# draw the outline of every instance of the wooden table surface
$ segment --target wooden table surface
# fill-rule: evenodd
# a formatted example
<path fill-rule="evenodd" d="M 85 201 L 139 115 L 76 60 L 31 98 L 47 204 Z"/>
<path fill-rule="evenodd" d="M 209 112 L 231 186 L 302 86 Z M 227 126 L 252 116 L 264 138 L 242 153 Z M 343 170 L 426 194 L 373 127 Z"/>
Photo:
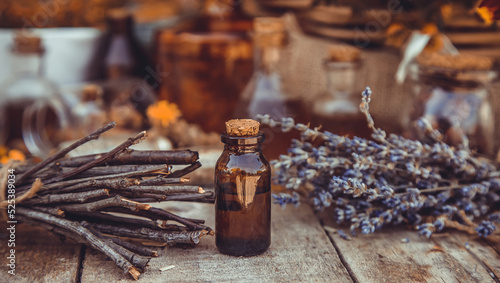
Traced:
<path fill-rule="evenodd" d="M 335 225 L 328 216 L 328 212 L 315 215 L 311 209 L 304 205 L 298 208 L 290 206 L 283 210 L 274 204 L 272 212 L 272 244 L 270 249 L 262 255 L 247 258 L 226 256 L 218 253 L 212 236 L 203 236 L 200 244 L 192 248 L 171 247 L 163 249 L 159 257 L 153 258 L 138 282 L 497 282 L 500 274 L 500 247 L 477 238 L 452 231 L 434 235 L 430 240 L 419 237 L 415 231 L 409 231 L 402 228 L 382 230 L 370 235 L 361 235 L 349 241 L 340 238 L 334 229 Z M 1 269 L 0 282 L 114 282 L 133 281 L 103 255 L 91 249 L 68 241 L 63 244 L 57 236 L 35 227 L 19 225 L 16 232 L 17 236 L 16 258 L 17 265 L 15 278 L 7 274 L 7 249 L 5 227 L 1 230 L 0 261 Z M 161 206 L 181 215 L 206 219 L 209 226 L 214 227 L 214 209 L 212 204 L 188 203 L 171 203 Z M 163 272 L 159 269 L 171 265 L 176 267 Z M 465 243 L 469 243 L 470 249 L 465 249 Z"/>

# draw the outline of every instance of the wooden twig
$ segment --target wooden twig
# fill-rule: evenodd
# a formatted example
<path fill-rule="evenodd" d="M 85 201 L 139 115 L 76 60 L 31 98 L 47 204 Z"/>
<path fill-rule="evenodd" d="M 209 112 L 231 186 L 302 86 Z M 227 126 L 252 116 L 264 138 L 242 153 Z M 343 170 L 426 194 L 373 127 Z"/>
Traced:
<path fill-rule="evenodd" d="M 166 196 L 165 201 L 197 201 L 206 200 L 206 202 L 210 202 L 209 203 L 214 201 L 213 196 L 215 195 L 211 192 L 206 192 L 204 193 L 195 195 L 187 194 L 182 194 Z"/>
<path fill-rule="evenodd" d="M 180 170 L 175 171 L 170 174 L 169 177 L 174 178 L 179 178 L 184 176 L 188 174 L 201 167 L 202 166 L 200 162 L 197 162 Z"/>
<path fill-rule="evenodd" d="M 198 220 L 188 219 L 158 208 L 152 207 L 148 210 L 143 210 L 135 212 L 134 215 L 148 218 L 155 221 L 158 220 L 172 220 L 184 225 L 189 228 L 193 230 L 207 230 L 211 234 L 214 232 L 208 227 L 195 222 L 195 221 L 204 222 L 203 220 Z M 130 210 L 123 209 L 119 207 L 112 207 L 105 210 L 110 211 L 131 214 Z"/>
<path fill-rule="evenodd" d="M 136 254 L 117 244 L 113 241 L 105 237 L 91 225 L 87 221 L 82 221 L 80 224 L 91 232 L 95 235 L 103 240 L 112 248 L 133 264 L 134 266 L 144 270 L 151 258 L 139 255 Z"/>
<path fill-rule="evenodd" d="M 65 215 L 64 211 L 56 207 L 37 206 L 31 206 L 30 208 L 34 210 L 38 211 L 55 216 L 60 217 L 64 217 Z"/>
<path fill-rule="evenodd" d="M 92 212 L 104 209 L 110 207 L 122 207 L 134 211 L 144 210 L 148 210 L 152 207 L 150 205 L 132 201 L 118 195 L 111 198 L 86 203 L 82 204 L 76 204 L 60 206 L 60 209 L 66 212 Z"/>
<path fill-rule="evenodd" d="M 208 230 L 184 231 L 173 231 L 155 230 L 147 228 L 136 229 L 125 227 L 117 226 L 106 224 L 94 224 L 93 227 L 105 234 L 110 234 L 118 236 L 127 237 L 140 238 L 153 241 L 164 242 L 169 245 L 178 244 L 198 244 L 201 236 L 208 234 Z"/>
<path fill-rule="evenodd" d="M 58 188 L 64 187 L 90 181 L 99 180 L 109 179 L 126 178 L 130 178 L 139 176 L 143 177 L 145 176 L 149 176 L 166 175 L 170 174 L 170 169 L 164 166 L 160 166 L 155 170 L 153 169 L 149 170 L 132 172 L 117 174 L 100 176 L 83 178 L 82 179 L 68 180 L 57 182 L 47 185 L 45 185 L 41 188 L 42 194 L 47 193 L 51 193 L 54 191 L 47 192 L 48 190 L 52 190 Z M 64 190 L 64 192 L 68 192 L 68 190 Z"/>
<path fill-rule="evenodd" d="M 27 217 L 63 228 L 75 234 L 84 239 L 87 243 L 89 245 L 95 249 L 100 251 L 113 260 L 124 272 L 130 274 L 136 281 L 141 273 L 126 259 L 112 248 L 104 241 L 90 232 L 88 229 L 75 222 L 60 218 L 47 214 L 22 207 L 19 207 L 16 212 L 17 214 L 26 216 Z"/>
<path fill-rule="evenodd" d="M 115 188 L 120 189 L 128 191 L 137 191 L 142 193 L 146 193 L 159 194 L 168 195 L 178 193 L 182 193 L 201 194 L 205 193 L 202 187 L 196 186 L 130 186 L 126 187 Z"/>
<path fill-rule="evenodd" d="M 154 151 L 145 151 L 129 150 L 129 151 L 115 157 L 111 160 L 107 161 L 106 164 L 111 165 L 136 164 L 158 164 L 181 165 L 186 165 L 194 163 L 199 159 L 198 152 L 189 150 Z M 65 159 L 58 162 L 56 165 L 64 167 L 78 167 L 95 161 L 106 154 L 92 154 L 94 155 L 89 155 Z"/>
<path fill-rule="evenodd" d="M 86 163 L 66 173 L 49 179 L 45 182 L 48 184 L 64 180 L 70 177 L 78 174 L 90 168 L 95 167 L 101 165 L 114 158 L 115 156 L 124 151 L 130 146 L 137 143 L 141 140 L 146 136 L 146 132 L 144 131 L 129 139 L 105 154 L 102 154 L 99 158 L 95 159 L 88 163 Z"/>
<path fill-rule="evenodd" d="M 91 168 L 72 177 L 78 179 L 91 177 L 92 178 L 99 176 L 111 175 L 118 174 L 141 171 L 153 171 L 166 168 L 168 169 L 167 165 L 163 168 L 156 165 L 120 165 L 116 166 L 100 166 Z M 60 174 L 65 174 L 75 169 L 71 167 L 64 167 L 60 168 L 54 167 L 43 169 L 43 170 L 37 173 L 37 177 L 43 180 L 53 177 Z M 30 182 L 30 179 L 27 179 L 26 182 Z"/>
<path fill-rule="evenodd" d="M 65 156 L 69 152 L 78 147 L 92 140 L 98 139 L 101 134 L 115 127 L 117 123 L 111 122 L 103 127 L 97 130 L 93 133 L 75 142 L 69 146 L 63 149 L 54 155 L 48 158 L 34 166 L 20 176 L 17 181 L 21 183 L 26 176 L 29 176 L 51 163 Z"/>
<path fill-rule="evenodd" d="M 189 178 L 173 178 L 169 176 L 165 177 L 161 176 L 155 178 L 143 180 L 140 181 L 140 185 L 143 186 L 159 186 L 169 184 L 182 184 L 188 182 L 189 182 Z"/>
<path fill-rule="evenodd" d="M 67 186 L 60 189 L 54 189 L 49 192 L 52 194 L 58 194 L 71 192 L 78 191 L 82 189 L 87 189 L 91 190 L 97 188 L 106 188 L 113 189 L 111 188 L 117 189 L 121 187 L 125 187 L 134 185 L 139 184 L 139 180 L 134 179 L 118 178 L 119 179 L 103 180 L 90 180 L 72 185 Z"/>
<path fill-rule="evenodd" d="M 137 245 L 121 239 L 122 238 L 116 237 L 111 237 L 103 235 L 104 237 L 109 239 L 115 243 L 131 251 L 140 255 L 154 257 L 158 257 L 158 251 L 142 246 Z"/>
<path fill-rule="evenodd" d="M 91 212 L 73 211 L 66 214 L 68 218 L 79 221 L 86 220 L 90 222 L 99 223 L 110 223 L 110 222 L 123 225 L 138 227 L 144 227 L 152 229 L 160 229 L 160 225 L 155 221 L 143 219 L 135 218 L 123 217 L 100 212 Z"/>
<path fill-rule="evenodd" d="M 143 270 L 146 266 L 150 259 L 150 258 L 135 253 L 118 244 L 113 241 L 108 237 L 103 236 L 100 232 L 91 227 L 87 222 L 83 221 L 80 224 L 91 232 L 97 237 L 104 241 L 113 249 L 120 254 L 131 263 L 135 266 Z M 46 223 L 42 223 L 34 221 L 30 218 L 23 216 L 18 217 L 23 223 L 27 223 L 31 225 L 38 226 L 65 238 L 68 238 L 78 243 L 87 245 L 87 241 L 82 237 L 65 229 Z"/>
<path fill-rule="evenodd" d="M 23 203 L 25 205 L 34 205 L 47 204 L 70 203 L 83 203 L 89 200 L 109 196 L 109 190 L 105 189 L 97 189 L 99 190 L 94 190 L 86 192 L 79 193 L 57 194 L 51 194 L 34 198 L 28 200 Z"/>
<path fill-rule="evenodd" d="M 21 202 L 34 196 L 40 189 L 43 185 L 40 179 L 36 179 L 34 183 L 32 185 L 30 189 L 20 196 L 15 198 L 15 202 L 16 204 L 20 204 Z M 1 202 L 0 203 L 0 209 L 3 208 L 7 207 L 9 201 L 5 200 Z"/>
<path fill-rule="evenodd" d="M 173 201 L 187 201 L 191 202 L 212 203 L 215 201 L 213 192 L 207 192 L 202 194 L 179 194 L 164 196 L 166 195 L 152 194 L 140 194 L 140 197 L 136 197 L 132 196 L 130 199 L 135 201 L 142 202 L 150 202 Z"/>

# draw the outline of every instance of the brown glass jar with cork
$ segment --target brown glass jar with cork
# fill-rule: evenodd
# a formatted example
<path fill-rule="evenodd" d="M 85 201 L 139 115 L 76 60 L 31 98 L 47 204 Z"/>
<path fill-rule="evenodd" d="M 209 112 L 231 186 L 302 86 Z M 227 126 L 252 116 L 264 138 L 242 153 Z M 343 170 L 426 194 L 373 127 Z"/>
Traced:
<path fill-rule="evenodd" d="M 249 119 L 237 119 L 226 122 L 226 132 L 221 134 L 221 139 L 224 144 L 224 150 L 217 162 L 215 171 L 216 215 L 216 243 L 218 250 L 222 253 L 237 256 L 252 256 L 265 252 L 270 245 L 271 235 L 271 168 L 261 149 L 265 137 L 263 133 L 259 131 L 259 122 Z"/>

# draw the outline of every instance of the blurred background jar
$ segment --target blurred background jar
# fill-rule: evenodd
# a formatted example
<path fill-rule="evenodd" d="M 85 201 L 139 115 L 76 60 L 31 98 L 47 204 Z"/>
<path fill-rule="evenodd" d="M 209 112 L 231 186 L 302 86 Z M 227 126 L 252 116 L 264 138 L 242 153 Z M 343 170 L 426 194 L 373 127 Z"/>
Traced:
<path fill-rule="evenodd" d="M 313 121 L 314 125 L 321 125 L 323 130 L 329 131 L 339 135 L 357 136 L 366 138 L 370 136 L 371 131 L 367 127 L 366 117 L 361 112 L 359 108 L 360 99 L 359 80 L 362 75 L 363 65 L 363 61 L 361 57 L 361 52 L 358 48 L 345 44 L 337 44 L 329 46 L 329 56 L 325 60 L 323 64 L 323 68 L 326 79 L 326 85 L 323 91 L 310 101 L 312 111 Z"/>
<path fill-rule="evenodd" d="M 289 67 L 285 59 L 284 53 L 286 52 L 289 40 L 285 25 L 283 18 L 277 17 L 258 17 L 253 20 L 254 70 L 253 75 L 240 95 L 238 106 L 234 112 L 234 116 L 240 118 L 249 118 L 256 119 L 257 115 L 269 115 L 271 119 L 279 120 L 290 117 L 297 122 L 306 123 L 310 122 L 310 112 L 305 105 L 301 97 L 294 95 L 287 91 L 283 80 L 285 70 Z M 288 146 L 293 138 L 298 138 L 298 133 L 294 132 L 282 133 L 277 129 L 263 126 L 262 129 L 266 136 L 266 140 L 262 146 L 264 152 L 271 158 L 276 158 L 281 154 L 285 154 Z"/>
<path fill-rule="evenodd" d="M 412 83 L 413 101 L 403 120 L 408 136 L 421 139 L 425 138 L 425 133 L 417 125 L 416 121 L 422 117 L 431 123 L 432 127 L 443 133 L 444 141 L 453 146 L 457 146 L 462 143 L 468 142 L 471 148 L 483 154 L 492 155 L 494 148 L 494 117 L 489 98 L 490 86 L 497 74 L 491 70 L 494 61 L 489 58 L 467 55 L 447 55 L 431 53 L 422 53 L 410 67 L 409 73 Z"/>
<path fill-rule="evenodd" d="M 44 77 L 42 59 L 44 51 L 40 37 L 31 34 L 24 29 L 14 34 L 14 44 L 12 48 L 12 68 L 11 77 L 0 88 L 0 110 L 2 122 L 0 132 L 0 144 L 6 144 L 10 147 L 21 148 L 26 147 L 30 154 L 41 157 L 46 157 L 51 149 L 55 147 L 58 143 L 69 138 L 71 131 L 68 131 L 70 124 L 69 111 L 64 102 L 56 85 Z"/>
<path fill-rule="evenodd" d="M 137 39 L 133 31 L 134 27 L 134 18 L 130 11 L 124 8 L 119 9 L 113 9 L 108 12 L 107 19 L 107 31 L 105 35 L 97 58 L 102 58 L 101 63 L 101 68 L 102 76 L 107 79 L 102 85 L 104 92 L 103 99 L 106 104 L 110 106 L 109 110 L 111 119 L 118 122 L 118 126 L 128 128 L 139 129 L 146 126 L 147 118 L 146 111 L 148 107 L 156 101 L 156 96 L 154 90 L 158 85 L 156 76 L 160 75 L 156 71 L 147 53 Z"/>
<path fill-rule="evenodd" d="M 206 1 L 200 12 L 195 18 L 184 22 L 173 28 L 159 29 L 156 34 L 155 44 L 158 67 L 170 74 L 162 78 L 158 97 L 176 103 L 188 122 L 198 124 L 205 131 L 223 132 L 224 122 L 232 118 L 242 91 L 252 74 L 252 43 L 248 34 L 251 30 L 252 24 L 252 19 L 246 15 L 243 2 L 239 0 Z"/>

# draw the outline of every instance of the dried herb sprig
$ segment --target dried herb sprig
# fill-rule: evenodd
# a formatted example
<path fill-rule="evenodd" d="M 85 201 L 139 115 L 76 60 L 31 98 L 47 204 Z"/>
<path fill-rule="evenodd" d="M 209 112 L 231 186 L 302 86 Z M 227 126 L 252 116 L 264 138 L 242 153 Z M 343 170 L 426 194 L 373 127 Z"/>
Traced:
<path fill-rule="evenodd" d="M 274 181 L 292 192 L 273 195 L 275 203 L 285 206 L 289 204 L 298 205 L 301 200 L 310 203 L 317 211 L 333 205 L 336 221 L 350 225 L 351 234 L 362 233 L 372 233 L 386 225 L 403 223 L 410 224 L 423 236 L 430 237 L 433 232 L 438 232 L 447 227 L 468 231 L 476 231 L 481 237 L 487 237 L 497 231 L 494 223 L 500 220 L 498 211 L 500 203 L 500 176 L 492 161 L 482 157 L 475 156 L 465 143 L 455 149 L 441 141 L 442 135 L 430 127 L 423 118 L 418 125 L 427 135 L 426 143 L 407 139 L 397 135 L 389 134 L 374 126 L 374 122 L 369 112 L 369 105 L 372 93 L 369 87 L 362 94 L 361 111 L 366 115 L 368 126 L 373 130 L 372 139 L 350 138 L 319 130 L 300 123 L 295 123 L 292 118 L 284 118 L 278 121 L 271 119 L 268 114 L 257 117 L 261 123 L 280 128 L 284 132 L 294 129 L 302 133 L 299 140 L 293 140 L 287 155 L 281 155 L 279 159 L 271 161 L 276 173 Z M 480 222 L 472 220 L 484 220 Z"/>
<path fill-rule="evenodd" d="M 120 237 L 134 238 L 141 241 L 159 241 L 169 245 L 176 244 L 198 244 L 200 237 L 208 234 L 213 235 L 212 229 L 204 225 L 204 220 L 185 218 L 142 202 L 146 200 L 153 202 L 172 200 L 214 202 L 214 193 L 204 191 L 201 187 L 185 185 L 190 180 L 184 176 L 200 167 L 197 152 L 187 150 L 179 151 L 134 151 L 127 148 L 146 137 L 147 133 L 143 132 L 129 139 L 111 151 L 101 154 L 70 158 L 64 158 L 67 153 L 89 141 L 98 138 L 103 133 L 114 127 L 115 123 L 111 123 L 78 141 L 39 164 L 10 165 L 0 168 L 1 173 L 9 169 L 19 175 L 15 193 L 17 218 L 21 222 L 39 226 L 62 236 L 87 245 L 107 255 L 126 273 L 137 279 L 144 270 L 152 256 L 157 256 L 157 252 L 119 238 Z M 8 204 L 0 194 L 0 209 L 3 210 Z M 171 170 L 174 164 L 187 166 L 176 171 Z M 0 193 L 5 195 L 5 191 L 0 187 Z M 121 216 L 113 215 L 117 211 Z M 178 224 L 169 224 L 171 220 Z"/>

